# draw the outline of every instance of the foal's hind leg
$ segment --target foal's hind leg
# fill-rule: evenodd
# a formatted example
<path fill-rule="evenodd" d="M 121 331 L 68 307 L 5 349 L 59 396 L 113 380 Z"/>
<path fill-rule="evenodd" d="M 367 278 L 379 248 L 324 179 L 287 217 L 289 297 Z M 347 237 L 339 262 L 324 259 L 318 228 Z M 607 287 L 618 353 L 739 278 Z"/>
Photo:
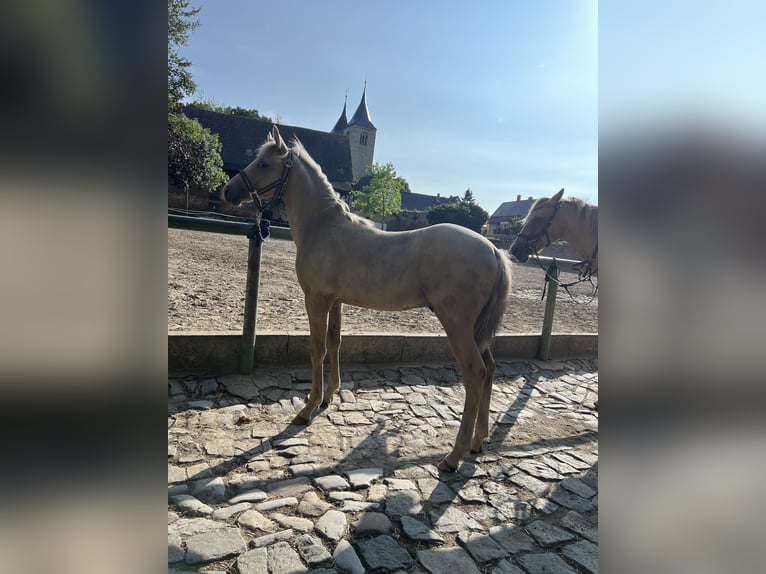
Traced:
<path fill-rule="evenodd" d="M 440 470 L 452 472 L 456 470 L 462 457 L 470 448 L 487 373 L 487 369 L 471 332 L 464 329 L 462 333 L 448 333 L 449 340 L 460 367 L 466 393 L 465 403 L 460 425 L 453 450 L 437 465 Z"/>
<path fill-rule="evenodd" d="M 329 313 L 329 321 L 326 342 L 330 365 L 330 379 L 322 403 L 325 407 L 332 402 L 335 392 L 339 389 L 340 381 L 339 352 L 341 341 L 342 303 L 336 302 L 331 307 Z"/>
<path fill-rule="evenodd" d="M 482 451 L 482 446 L 483 442 L 489 435 L 489 410 L 494 376 L 496 364 L 492 354 L 488 347 L 481 355 L 486 367 L 486 374 L 478 413 L 475 428 L 471 449 L 472 452 L 477 453 Z"/>
<path fill-rule="evenodd" d="M 306 309 L 308 314 L 310 327 L 310 351 L 312 366 L 312 387 L 306 405 L 294 419 L 295 424 L 307 424 L 311 419 L 314 412 L 323 399 L 323 364 L 326 351 L 326 341 L 328 322 L 328 314 L 330 307 L 330 301 L 323 297 L 306 295 Z"/>

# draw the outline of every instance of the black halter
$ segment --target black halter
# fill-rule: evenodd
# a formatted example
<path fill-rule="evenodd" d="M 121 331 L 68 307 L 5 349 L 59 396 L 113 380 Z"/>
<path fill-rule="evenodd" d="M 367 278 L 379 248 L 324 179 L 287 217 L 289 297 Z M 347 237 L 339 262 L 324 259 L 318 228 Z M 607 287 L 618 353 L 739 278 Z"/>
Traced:
<path fill-rule="evenodd" d="M 282 175 L 279 179 L 264 187 L 259 189 L 255 188 L 244 170 L 240 170 L 239 174 L 246 187 L 249 194 L 258 211 L 262 212 L 275 202 L 282 197 L 284 190 L 284 186 L 288 177 L 290 170 L 293 165 L 293 151 L 290 150 L 284 163 L 284 171 Z M 261 200 L 261 196 L 268 191 L 278 186 L 277 192 L 264 204 Z"/>
<path fill-rule="evenodd" d="M 537 243 L 544 235 L 549 246 L 551 242 L 548 232 L 549 228 L 557 214 L 558 210 L 562 203 L 557 203 L 553 208 L 553 210 L 551 214 L 540 231 L 533 236 L 528 236 L 523 233 L 518 233 L 517 238 L 524 240 L 526 242 L 532 253 L 538 252 Z"/>

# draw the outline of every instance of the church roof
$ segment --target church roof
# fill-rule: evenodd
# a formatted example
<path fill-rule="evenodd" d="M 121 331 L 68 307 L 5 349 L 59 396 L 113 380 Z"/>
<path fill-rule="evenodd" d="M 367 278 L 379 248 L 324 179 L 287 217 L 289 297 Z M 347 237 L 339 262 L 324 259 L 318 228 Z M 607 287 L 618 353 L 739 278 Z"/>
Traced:
<path fill-rule="evenodd" d="M 206 110 L 187 104 L 184 108 L 185 115 L 196 119 L 213 133 L 218 134 L 222 147 L 221 153 L 224 171 L 237 172 L 253 161 L 255 151 L 264 143 L 274 124 L 270 121 L 258 120 Z M 295 136 L 299 139 L 311 156 L 321 167 L 330 182 L 338 189 L 349 188 L 353 180 L 351 155 L 347 135 L 338 134 L 285 125 L 277 124 L 283 138 L 288 142 Z"/>
<path fill-rule="evenodd" d="M 334 127 L 332 128 L 331 133 L 339 134 L 343 134 L 344 131 L 348 124 L 346 112 L 346 101 L 344 101 L 344 106 L 341 115 L 337 121 Z"/>
<path fill-rule="evenodd" d="M 366 102 L 366 88 L 365 86 L 360 103 L 348 125 L 348 126 L 357 125 L 376 130 L 375 126 L 372 124 Z"/>

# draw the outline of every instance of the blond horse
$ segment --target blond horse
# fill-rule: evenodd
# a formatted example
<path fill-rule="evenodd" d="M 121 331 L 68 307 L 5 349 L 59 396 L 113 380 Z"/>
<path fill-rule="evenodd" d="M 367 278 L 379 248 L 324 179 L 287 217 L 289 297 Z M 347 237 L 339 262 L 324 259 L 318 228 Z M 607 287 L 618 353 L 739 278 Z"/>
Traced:
<path fill-rule="evenodd" d="M 222 199 L 234 204 L 251 198 L 260 209 L 283 197 L 296 249 L 296 273 L 303 291 L 310 327 L 310 349 L 312 368 L 312 386 L 305 406 L 295 418 L 298 423 L 309 423 L 319 406 L 329 404 L 340 385 L 339 349 L 341 340 L 342 304 L 391 311 L 423 307 L 431 308 L 442 324 L 459 365 L 466 390 L 464 409 L 454 448 L 439 464 L 440 469 L 454 472 L 466 451 L 480 452 L 484 440 L 489 434 L 489 408 L 495 365 L 490 346 L 508 300 L 511 280 L 509 258 L 481 236 L 465 228 L 449 224 L 442 224 L 411 231 L 384 233 L 353 213 L 332 188 L 319 166 L 297 141 L 289 149 L 275 126 L 252 163 L 229 181 L 222 190 Z M 329 350 L 330 380 L 325 391 L 323 378 L 323 361 Z"/>
<path fill-rule="evenodd" d="M 581 274 L 590 276 L 598 274 L 598 207 L 576 198 L 561 199 L 565 189 L 561 189 L 557 194 L 550 198 L 541 198 L 534 202 L 524 220 L 521 231 L 511 245 L 510 252 L 519 261 L 526 262 L 531 254 L 535 254 L 557 239 L 564 239 L 583 262 Z"/>

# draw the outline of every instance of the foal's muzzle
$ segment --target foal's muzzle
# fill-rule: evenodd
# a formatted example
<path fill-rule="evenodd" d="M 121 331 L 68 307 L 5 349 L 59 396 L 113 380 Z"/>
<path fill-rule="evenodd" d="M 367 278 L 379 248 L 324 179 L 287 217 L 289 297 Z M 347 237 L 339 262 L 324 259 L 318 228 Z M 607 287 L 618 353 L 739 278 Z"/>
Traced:
<path fill-rule="evenodd" d="M 236 197 L 236 194 L 233 194 L 232 190 L 227 183 L 221 190 L 221 197 L 224 202 L 229 203 L 233 205 L 240 205 L 242 198 L 240 197 Z"/>

